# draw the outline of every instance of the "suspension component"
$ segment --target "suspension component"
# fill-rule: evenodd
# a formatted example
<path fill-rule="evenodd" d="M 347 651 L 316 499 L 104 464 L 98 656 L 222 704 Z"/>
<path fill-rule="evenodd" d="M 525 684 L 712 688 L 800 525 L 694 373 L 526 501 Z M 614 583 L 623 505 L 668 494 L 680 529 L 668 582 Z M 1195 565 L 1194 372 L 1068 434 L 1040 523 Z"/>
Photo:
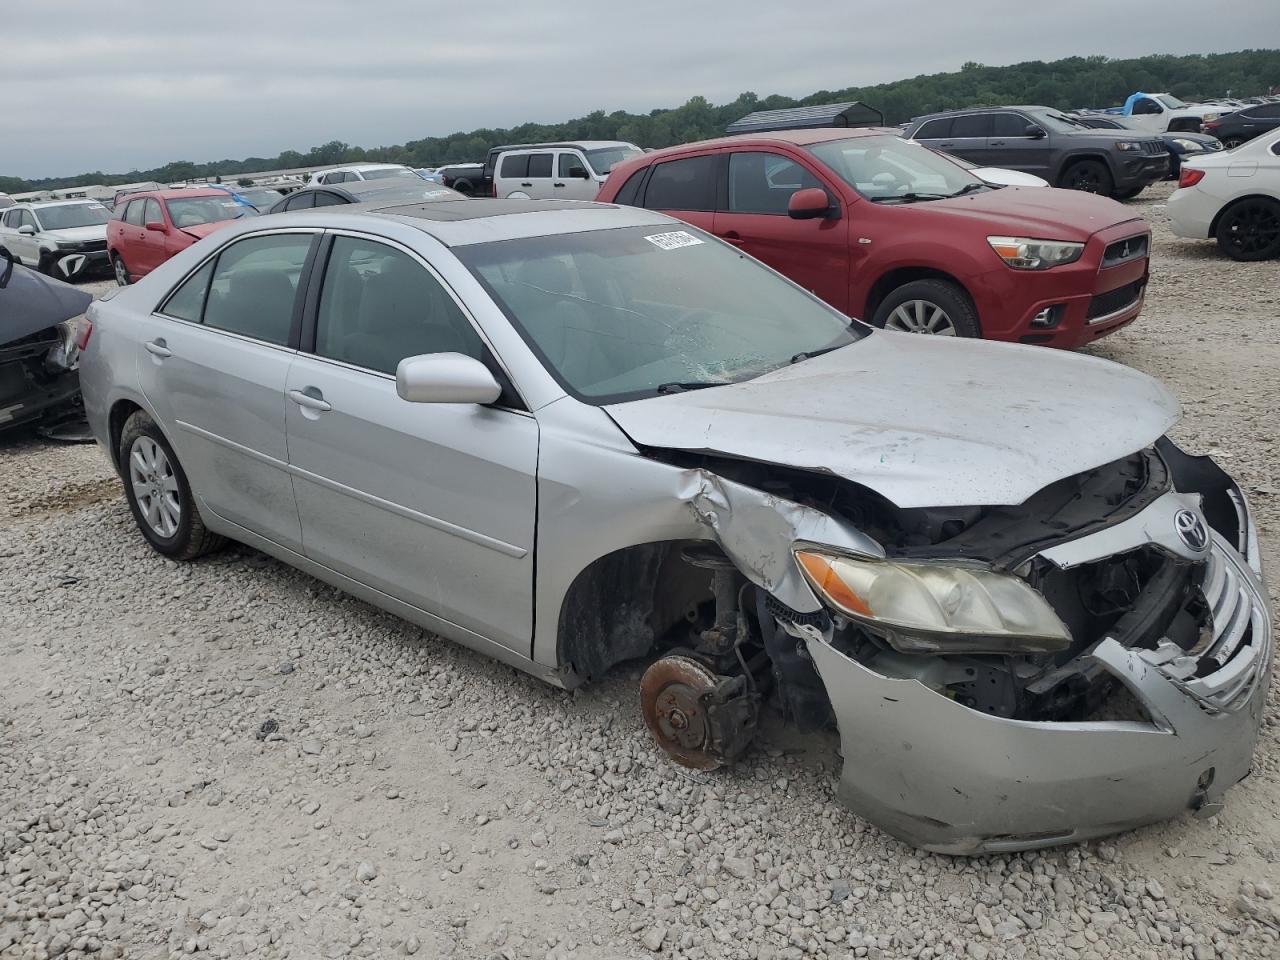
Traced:
<path fill-rule="evenodd" d="M 661 657 L 646 670 L 640 685 L 641 710 L 646 724 L 662 748 L 680 765 L 703 770 L 714 769 L 739 757 L 754 737 L 758 720 L 759 698 L 744 676 L 721 676 L 693 656 L 679 654 Z"/>

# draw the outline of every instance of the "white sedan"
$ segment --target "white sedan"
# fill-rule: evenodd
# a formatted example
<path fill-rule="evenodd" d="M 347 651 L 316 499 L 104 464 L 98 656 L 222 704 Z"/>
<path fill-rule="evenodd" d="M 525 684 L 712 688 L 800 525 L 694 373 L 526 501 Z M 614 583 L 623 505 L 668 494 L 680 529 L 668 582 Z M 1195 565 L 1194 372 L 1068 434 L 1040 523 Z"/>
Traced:
<path fill-rule="evenodd" d="M 1175 235 L 1195 239 L 1216 239 L 1221 249 L 1234 260 L 1257 261 L 1280 256 L 1280 130 L 1275 130 L 1234 149 L 1199 156 L 1184 161 L 1178 186 L 1167 205 L 1170 227 Z"/>

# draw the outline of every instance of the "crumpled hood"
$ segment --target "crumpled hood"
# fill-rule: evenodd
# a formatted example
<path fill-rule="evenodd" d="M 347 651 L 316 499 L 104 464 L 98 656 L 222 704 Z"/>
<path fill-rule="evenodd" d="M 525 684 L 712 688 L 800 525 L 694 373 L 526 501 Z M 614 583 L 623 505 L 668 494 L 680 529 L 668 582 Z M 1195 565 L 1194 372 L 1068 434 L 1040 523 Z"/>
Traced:
<path fill-rule="evenodd" d="M 107 231 L 107 224 L 102 224 L 56 230 L 50 230 L 44 231 L 53 239 L 66 242 L 74 241 L 79 242 L 97 240 L 105 240 Z"/>
<path fill-rule="evenodd" d="M 989 234 L 1027 236 L 1032 238 L 1083 242 L 1095 233 L 1124 222 L 1142 223 L 1129 209 L 1111 199 L 1079 191 L 1054 188 L 1005 187 L 1001 189 L 901 207 L 905 210 L 926 210 L 931 214 L 943 214 L 966 220 L 974 220 Z"/>
<path fill-rule="evenodd" d="M 229 220 L 191 225 L 178 228 L 180 232 L 185 233 L 197 239 L 202 239 L 221 228 L 225 227 L 234 221 Z"/>
<path fill-rule="evenodd" d="M 631 440 L 641 446 L 709 453 L 839 475 L 873 489 L 900 507 L 1018 504 L 1056 480 L 1111 462 L 1153 443 L 1179 418 L 1180 405 L 1158 381 L 1124 366 L 1104 360 L 1037 347 L 876 331 L 858 343 L 746 382 L 615 404 L 605 408 Z"/>

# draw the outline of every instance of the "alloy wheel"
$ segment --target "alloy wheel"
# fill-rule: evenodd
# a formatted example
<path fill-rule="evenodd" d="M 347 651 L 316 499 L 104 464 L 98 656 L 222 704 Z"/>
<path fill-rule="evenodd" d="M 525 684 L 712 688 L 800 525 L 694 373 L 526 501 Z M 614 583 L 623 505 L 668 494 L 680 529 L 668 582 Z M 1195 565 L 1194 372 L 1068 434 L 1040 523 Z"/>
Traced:
<path fill-rule="evenodd" d="M 1230 247 L 1244 255 L 1258 255 L 1275 247 L 1280 241 L 1280 215 L 1272 205 L 1259 203 L 1246 203 L 1232 210 L 1225 225 Z"/>
<path fill-rule="evenodd" d="M 118 256 L 114 258 L 113 263 L 116 281 L 119 286 L 125 286 L 129 285 L 129 276 L 124 261 Z"/>
<path fill-rule="evenodd" d="M 910 300 L 898 305 L 890 314 L 884 323 L 886 329 L 904 332 L 948 336 L 957 336 L 955 325 L 944 309 L 935 303 L 924 300 Z"/>
<path fill-rule="evenodd" d="M 129 457 L 129 472 L 132 489 L 140 511 L 151 530 L 160 537 L 167 539 L 175 535 L 182 519 L 182 509 L 177 478 L 163 448 L 150 436 L 140 436 L 133 442 Z"/>

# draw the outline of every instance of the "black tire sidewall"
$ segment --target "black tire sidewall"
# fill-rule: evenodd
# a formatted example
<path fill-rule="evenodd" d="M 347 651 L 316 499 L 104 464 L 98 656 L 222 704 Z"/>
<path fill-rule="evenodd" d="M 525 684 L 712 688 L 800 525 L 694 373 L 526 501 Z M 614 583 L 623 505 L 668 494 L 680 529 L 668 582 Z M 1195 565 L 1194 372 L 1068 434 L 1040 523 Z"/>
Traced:
<path fill-rule="evenodd" d="M 982 334 L 976 311 L 964 290 L 950 281 L 932 279 L 911 281 L 891 291 L 879 304 L 871 321 L 872 325 L 883 329 L 892 311 L 904 301 L 921 300 L 936 304 L 946 312 L 956 330 L 957 337 L 980 338 Z"/>
<path fill-rule="evenodd" d="M 1234 249 L 1229 239 L 1228 228 L 1233 219 L 1242 211 L 1256 205 L 1271 207 L 1276 215 L 1280 218 L 1280 202 L 1257 198 L 1238 202 L 1224 212 L 1216 228 L 1215 237 L 1220 249 L 1232 259 L 1241 262 L 1259 262 L 1280 257 L 1280 241 L 1273 243 L 1271 247 L 1260 253 L 1251 253 L 1242 255 Z"/>
<path fill-rule="evenodd" d="M 139 530 L 156 551 L 168 557 L 181 557 L 187 554 L 192 546 L 195 506 L 189 483 L 175 453 L 155 422 L 144 413 L 138 412 L 130 417 L 122 430 L 118 447 L 121 479 L 124 485 L 126 498 Z M 160 445 L 169 461 L 178 484 L 181 515 L 177 530 L 171 538 L 160 537 L 148 524 L 140 508 L 133 490 L 129 470 L 129 457 L 134 443 L 140 436 L 147 436 Z"/>
<path fill-rule="evenodd" d="M 1063 178 L 1063 187 L 1109 197 L 1114 189 L 1114 181 L 1106 164 L 1100 161 L 1086 159 L 1071 163 L 1067 168 Z M 1089 190 L 1087 191 L 1073 185 L 1074 177 L 1083 169 L 1090 169 L 1097 173 L 1098 187 L 1096 191 Z"/>

